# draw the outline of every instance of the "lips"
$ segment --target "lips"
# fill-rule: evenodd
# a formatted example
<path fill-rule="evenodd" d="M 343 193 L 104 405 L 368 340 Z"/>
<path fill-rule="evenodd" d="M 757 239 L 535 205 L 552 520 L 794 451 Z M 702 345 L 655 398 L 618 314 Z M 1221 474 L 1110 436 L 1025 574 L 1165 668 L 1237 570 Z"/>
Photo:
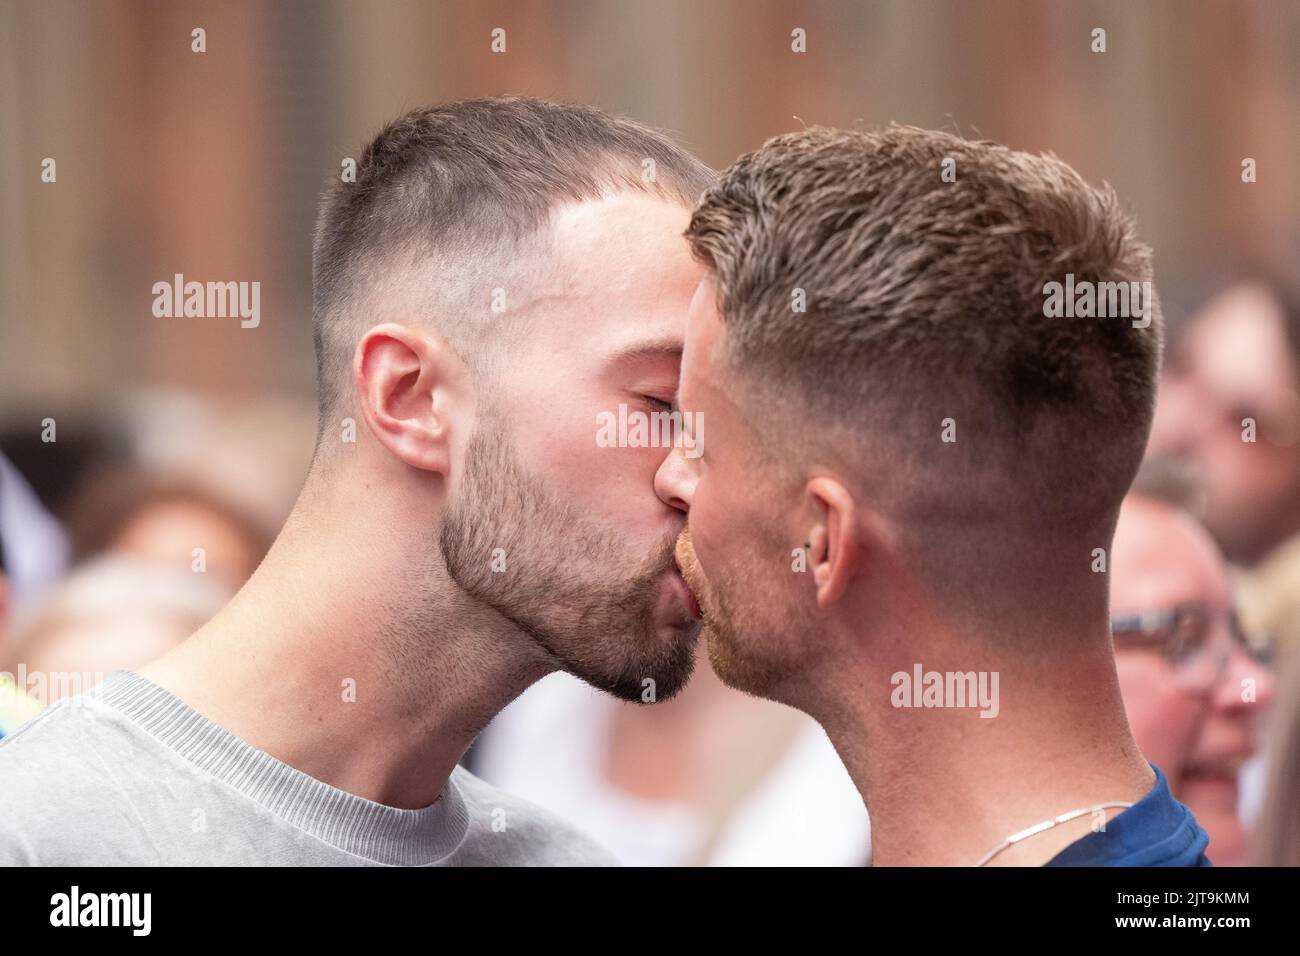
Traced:
<path fill-rule="evenodd" d="M 692 616 L 698 619 L 702 619 L 703 615 L 702 610 L 693 591 L 683 577 L 683 582 L 687 599 L 687 604 Z"/>
<path fill-rule="evenodd" d="M 1249 759 L 1251 753 L 1245 752 L 1209 759 L 1204 759 L 1185 766 L 1183 770 L 1183 777 L 1191 779 L 1207 779 L 1236 780 L 1244 763 Z"/>
<path fill-rule="evenodd" d="M 701 607 L 682 570 L 680 561 L 675 552 L 674 560 L 676 575 L 682 591 L 685 604 L 691 616 L 697 619 L 702 619 L 703 615 Z"/>

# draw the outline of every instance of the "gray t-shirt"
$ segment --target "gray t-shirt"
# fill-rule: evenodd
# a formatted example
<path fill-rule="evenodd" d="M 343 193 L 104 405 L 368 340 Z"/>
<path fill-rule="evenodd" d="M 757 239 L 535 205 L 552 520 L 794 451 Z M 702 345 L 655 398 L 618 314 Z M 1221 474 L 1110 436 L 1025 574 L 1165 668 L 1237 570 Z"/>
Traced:
<path fill-rule="evenodd" d="M 247 744 L 151 681 L 128 671 L 116 671 L 89 693 L 57 702 L 0 743 L 0 865 L 618 865 L 611 853 L 551 813 L 502 792 L 457 766 L 437 802 L 418 811 L 389 807 L 334 788 Z"/>

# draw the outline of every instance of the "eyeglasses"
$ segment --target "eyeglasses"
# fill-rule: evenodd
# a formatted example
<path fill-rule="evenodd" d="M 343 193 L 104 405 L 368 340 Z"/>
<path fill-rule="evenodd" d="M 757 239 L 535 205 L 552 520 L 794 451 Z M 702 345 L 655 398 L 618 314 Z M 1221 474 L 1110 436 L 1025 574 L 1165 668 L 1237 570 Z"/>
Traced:
<path fill-rule="evenodd" d="M 1199 604 L 1183 604 L 1168 610 L 1151 611 L 1111 618 L 1111 627 L 1116 649 L 1149 650 L 1161 652 L 1174 670 L 1181 684 L 1191 690 L 1207 691 L 1217 684 L 1226 670 L 1230 655 L 1239 647 L 1255 661 L 1265 665 L 1269 663 L 1271 643 L 1253 640 L 1245 634 L 1235 610 L 1215 610 Z"/>

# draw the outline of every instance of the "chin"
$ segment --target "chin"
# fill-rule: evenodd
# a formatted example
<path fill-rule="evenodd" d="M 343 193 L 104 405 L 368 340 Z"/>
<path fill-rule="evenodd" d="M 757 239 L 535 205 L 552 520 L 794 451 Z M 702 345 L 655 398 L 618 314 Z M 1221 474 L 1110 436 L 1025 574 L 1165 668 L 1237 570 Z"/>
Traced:
<path fill-rule="evenodd" d="M 732 631 L 723 632 L 706 625 L 704 632 L 710 663 L 717 677 L 727 686 L 753 695 L 779 701 L 779 689 L 789 676 L 787 669 L 774 666 L 771 662 L 747 654 L 741 649 L 744 639 L 738 639 Z"/>
<path fill-rule="evenodd" d="M 649 634 L 641 634 L 641 641 L 652 634 L 654 647 L 644 648 L 638 660 L 635 655 L 630 663 L 615 665 L 619 670 L 608 669 L 593 670 L 588 666 L 569 666 L 567 670 L 587 683 L 621 700 L 642 704 L 660 703 L 677 695 L 689 682 L 694 670 L 700 627 L 700 621 L 687 620 L 657 624 Z M 612 651 L 609 655 L 610 663 L 623 656 Z"/>
<path fill-rule="evenodd" d="M 1193 807 L 1192 811 L 1209 836 L 1209 845 L 1206 853 L 1215 866 L 1242 866 L 1248 863 L 1248 842 L 1246 833 L 1235 816 L 1203 819 Z"/>

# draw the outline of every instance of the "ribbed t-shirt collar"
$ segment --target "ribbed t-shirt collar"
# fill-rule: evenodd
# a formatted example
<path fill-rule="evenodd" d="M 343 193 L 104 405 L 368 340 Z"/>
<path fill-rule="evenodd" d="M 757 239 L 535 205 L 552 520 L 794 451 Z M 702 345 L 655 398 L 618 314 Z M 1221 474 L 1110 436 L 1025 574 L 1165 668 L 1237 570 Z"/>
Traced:
<path fill-rule="evenodd" d="M 251 745 L 200 714 L 164 688 L 131 671 L 115 671 L 88 693 L 135 723 L 205 773 L 224 782 L 285 821 L 340 850 L 377 863 L 392 865 L 420 865 L 436 862 L 458 847 L 468 828 L 468 811 L 453 774 L 437 801 L 424 808 L 414 810 L 391 807 L 337 789 L 290 766 Z"/>

